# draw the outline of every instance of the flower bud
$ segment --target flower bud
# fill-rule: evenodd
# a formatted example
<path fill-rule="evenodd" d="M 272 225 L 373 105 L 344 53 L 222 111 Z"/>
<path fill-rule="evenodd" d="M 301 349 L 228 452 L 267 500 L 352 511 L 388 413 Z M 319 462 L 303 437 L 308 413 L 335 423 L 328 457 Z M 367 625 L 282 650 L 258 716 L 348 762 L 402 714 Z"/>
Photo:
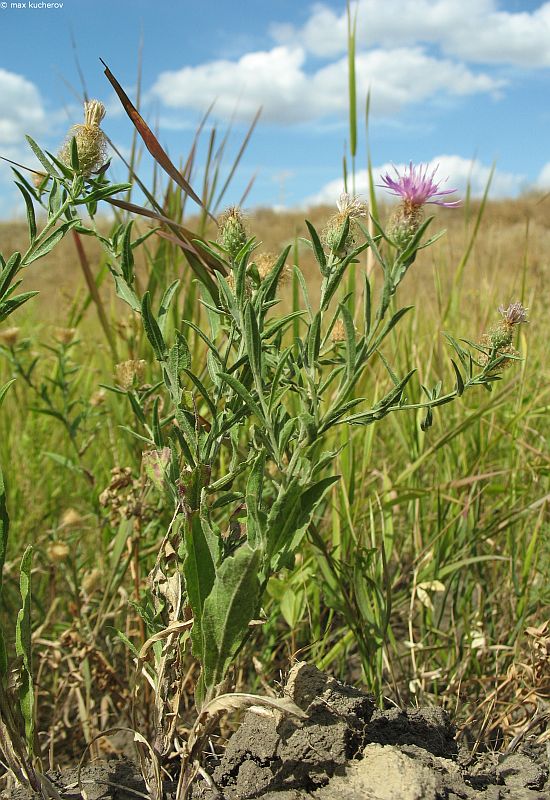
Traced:
<path fill-rule="evenodd" d="M 388 226 L 388 236 L 400 250 L 404 250 L 410 242 L 422 223 L 424 215 L 422 207 L 413 205 L 408 203 L 404 203 L 396 208 L 391 217 Z"/>
<path fill-rule="evenodd" d="M 229 207 L 220 217 L 218 221 L 219 231 L 217 242 L 226 249 L 231 259 L 235 260 L 238 254 L 247 241 L 247 234 L 241 209 L 237 207 Z"/>
<path fill-rule="evenodd" d="M 85 117 L 84 124 L 77 124 L 70 130 L 66 140 L 59 153 L 59 159 L 68 166 L 72 167 L 71 154 L 71 142 L 74 137 L 76 141 L 79 163 L 79 174 L 88 178 L 92 173 L 96 172 L 102 167 L 106 160 L 107 142 L 104 133 L 99 126 L 105 115 L 105 108 L 103 104 L 95 99 L 84 104 Z"/>

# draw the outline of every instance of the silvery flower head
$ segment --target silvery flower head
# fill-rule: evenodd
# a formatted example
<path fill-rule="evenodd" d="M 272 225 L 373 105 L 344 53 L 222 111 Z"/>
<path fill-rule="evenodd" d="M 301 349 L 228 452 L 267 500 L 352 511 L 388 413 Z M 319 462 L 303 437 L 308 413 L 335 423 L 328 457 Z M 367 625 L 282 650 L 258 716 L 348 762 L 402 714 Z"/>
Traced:
<path fill-rule="evenodd" d="M 361 200 L 358 196 L 349 194 L 348 192 L 342 192 L 337 202 L 337 207 L 339 212 L 343 217 L 358 218 L 367 216 L 367 204 Z"/>

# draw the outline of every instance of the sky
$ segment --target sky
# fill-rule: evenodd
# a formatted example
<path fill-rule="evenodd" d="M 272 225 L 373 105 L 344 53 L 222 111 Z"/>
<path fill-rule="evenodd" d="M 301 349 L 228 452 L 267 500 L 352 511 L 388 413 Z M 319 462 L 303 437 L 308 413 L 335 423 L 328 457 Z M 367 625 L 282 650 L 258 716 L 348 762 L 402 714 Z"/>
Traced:
<path fill-rule="evenodd" d="M 228 171 L 257 110 L 262 107 L 260 119 L 224 202 L 236 203 L 253 177 L 254 181 L 246 206 L 301 207 L 321 202 L 334 203 L 342 189 L 342 166 L 349 140 L 346 0 L 328 0 L 312 3 L 281 0 L 74 0 L 13 2 L 0 2 L 0 155 L 34 166 L 23 135 L 29 134 L 45 148 L 56 152 L 72 124 L 81 121 L 82 76 L 89 96 L 104 101 L 108 111 L 102 127 L 122 153 L 128 155 L 133 129 L 103 72 L 101 57 L 133 99 L 136 91 L 140 46 L 142 41 L 141 111 L 176 164 L 186 158 L 203 113 L 214 102 L 200 145 L 192 184 L 200 189 L 208 138 L 215 124 L 219 142 L 228 131 L 224 171 Z M 357 10 L 356 64 L 359 129 L 356 163 L 356 191 L 366 193 L 367 142 L 364 110 L 368 91 L 371 97 L 368 143 L 375 175 L 412 162 L 432 165 L 448 187 L 463 193 L 469 180 L 473 195 L 483 193 L 493 162 L 496 166 L 490 197 L 513 197 L 530 189 L 550 190 L 550 3 L 537 0 L 359 0 L 350 7 Z M 0 219 L 23 217 L 24 211 L 8 167 L 0 164 Z M 151 158 L 144 152 L 137 172 L 146 182 L 152 180 Z M 114 179 L 125 180 L 125 169 L 115 156 L 111 168 Z"/>

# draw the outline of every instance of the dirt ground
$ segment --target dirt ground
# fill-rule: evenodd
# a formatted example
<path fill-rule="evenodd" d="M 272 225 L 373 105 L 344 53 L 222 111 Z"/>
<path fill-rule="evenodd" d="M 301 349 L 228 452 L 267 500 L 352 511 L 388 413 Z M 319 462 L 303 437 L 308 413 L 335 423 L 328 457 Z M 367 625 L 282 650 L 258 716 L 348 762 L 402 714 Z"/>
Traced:
<path fill-rule="evenodd" d="M 313 667 L 303 663 L 293 666 L 286 692 L 308 715 L 306 721 L 298 722 L 277 712 L 249 711 L 217 764 L 205 764 L 211 774 L 212 787 L 199 780 L 193 787 L 194 800 L 364 800 L 550 800 L 549 746 L 526 742 L 512 752 L 483 752 L 474 757 L 465 749 L 458 748 L 453 727 L 445 712 L 437 708 L 376 710 L 370 697 L 321 673 Z M 127 759 L 90 764 L 82 772 L 82 782 L 90 800 L 126 800 L 148 796 L 135 764 Z M 49 775 L 63 798 L 76 800 L 82 797 L 78 789 L 75 770 Z M 27 800 L 33 795 L 17 789 L 11 796 L 15 800 Z M 174 785 L 166 785 L 166 800 L 174 797 Z"/>

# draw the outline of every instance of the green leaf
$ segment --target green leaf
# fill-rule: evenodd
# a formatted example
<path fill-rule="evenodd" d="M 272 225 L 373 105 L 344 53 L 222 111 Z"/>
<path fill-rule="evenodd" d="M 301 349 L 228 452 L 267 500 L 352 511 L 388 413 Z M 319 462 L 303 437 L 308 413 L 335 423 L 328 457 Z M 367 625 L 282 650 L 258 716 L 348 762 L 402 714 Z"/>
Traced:
<path fill-rule="evenodd" d="M 204 653 L 203 668 L 207 697 L 212 696 L 216 687 L 222 682 L 227 670 L 248 634 L 249 630 L 249 623 L 257 613 L 259 589 L 258 572 L 260 564 L 260 550 L 253 550 L 246 544 L 238 548 L 233 555 L 225 559 L 218 569 L 212 589 L 204 605 L 202 620 L 204 643 Z"/>
<path fill-rule="evenodd" d="M 25 551 L 20 565 L 20 581 L 21 607 L 18 613 L 16 623 L 15 647 L 16 655 L 22 658 L 22 666 L 20 678 L 19 697 L 20 707 L 25 727 L 25 735 L 28 751 L 32 755 L 34 751 L 34 694 L 32 670 L 31 623 L 31 585 L 32 547 L 28 546 Z"/>
<path fill-rule="evenodd" d="M 131 188 L 131 184 L 125 183 L 120 183 L 116 184 L 112 184 L 93 190 L 88 194 L 73 201 L 74 205 L 88 204 L 93 203 L 95 204 L 101 200 L 109 198 L 122 191 L 125 191 Z M 151 235 L 154 231 L 149 231 L 140 238 L 142 239 Z M 132 247 L 136 246 L 134 241 Z"/>
<path fill-rule="evenodd" d="M 178 278 L 169 286 L 168 286 L 163 295 L 160 304 L 158 318 L 158 323 L 162 334 L 164 335 L 168 318 L 168 313 L 172 300 L 179 285 L 180 282 Z"/>
<path fill-rule="evenodd" d="M 78 147 L 76 137 L 73 136 L 71 140 L 70 146 L 70 150 L 71 166 L 75 173 L 80 173 L 80 163 L 78 151 Z"/>
<path fill-rule="evenodd" d="M 327 276 L 328 274 L 326 257 L 319 237 L 315 228 L 307 219 L 306 221 L 305 221 L 309 231 L 316 259 L 318 263 L 323 276 Z"/>
<path fill-rule="evenodd" d="M 154 351 L 158 361 L 164 361 L 167 355 L 167 348 L 158 324 L 153 315 L 151 308 L 150 292 L 146 291 L 143 297 L 141 309 L 144 328 L 148 339 Z"/>
<path fill-rule="evenodd" d="M 113 274 L 116 294 L 134 310 L 134 311 L 141 312 L 141 306 L 138 298 L 135 292 L 127 283 L 122 276 Z"/>
<path fill-rule="evenodd" d="M 16 379 L 11 379 L 13 380 L 8 381 L 4 386 L 0 387 L 0 406 L 1 406 L 6 395 L 9 390 L 10 387 L 14 384 Z M 1 568 L 1 562 L 0 564 L 0 570 Z M 0 585 L 1 587 L 1 583 L 0 581 Z"/>
<path fill-rule="evenodd" d="M 131 286 L 134 280 L 134 258 L 131 243 L 131 236 L 133 221 L 129 221 L 124 227 L 121 245 L 121 268 L 122 274 L 127 284 Z"/>
<path fill-rule="evenodd" d="M 33 297 L 40 293 L 36 291 L 32 291 L 30 292 L 26 292 L 6 300 L 0 302 L 0 321 L 2 321 L 12 314 L 17 309 Z"/>
<path fill-rule="evenodd" d="M 184 525 L 185 556 L 183 563 L 183 571 L 189 603 L 192 609 L 194 622 L 191 634 L 193 653 L 202 662 L 204 658 L 204 645 L 202 633 L 202 621 L 204 604 L 212 589 L 215 578 L 215 568 L 217 559 L 213 554 L 213 550 L 217 543 L 213 539 L 213 534 L 209 526 L 204 525 L 198 510 L 194 510 Z"/>
<path fill-rule="evenodd" d="M 245 310 L 245 316 L 244 336 L 246 348 L 252 372 L 256 382 L 256 386 L 259 392 L 261 387 L 262 375 L 262 361 L 261 340 L 257 320 L 252 305 L 248 303 Z"/>
<path fill-rule="evenodd" d="M 216 407 L 204 385 L 200 380 L 195 374 L 186 368 L 184 371 L 194 384 L 202 396 L 209 408 L 213 421 L 217 415 Z"/>
<path fill-rule="evenodd" d="M 307 360 L 309 368 L 313 369 L 319 355 L 320 343 L 321 312 L 318 311 L 315 316 L 308 332 L 307 349 Z"/>
<path fill-rule="evenodd" d="M 340 307 L 343 320 L 346 338 L 346 377 L 348 381 L 352 379 L 355 372 L 356 352 L 355 329 L 353 319 L 347 306 L 342 303 Z"/>
<path fill-rule="evenodd" d="M 463 394 L 464 390 L 464 382 L 460 371 L 455 361 L 451 358 L 451 362 L 455 372 L 456 382 L 456 391 L 459 398 Z"/>
<path fill-rule="evenodd" d="M 3 267 L 0 273 L 0 299 L 5 295 L 14 277 L 20 268 L 21 260 L 21 255 L 19 252 L 15 252 Z"/>
<path fill-rule="evenodd" d="M 28 265 L 48 254 L 64 237 L 69 230 L 76 226 L 80 222 L 76 219 L 73 219 L 62 224 L 44 239 L 40 243 L 36 249 L 32 250 L 30 254 L 25 259 L 25 265 Z"/>
<path fill-rule="evenodd" d="M 183 370 L 191 368 L 191 356 L 188 344 L 184 336 L 178 331 L 176 331 L 176 340 L 169 352 L 168 357 L 168 363 L 169 369 L 175 381 L 177 382 L 178 377 Z"/>
<path fill-rule="evenodd" d="M 24 185 L 15 180 L 15 183 L 21 192 L 23 196 L 26 205 L 30 242 L 33 243 L 36 236 L 37 229 L 33 201 L 32 197 Z"/>
<path fill-rule="evenodd" d="M 38 145 L 30 136 L 26 135 L 26 139 L 35 155 L 45 169 L 47 173 L 56 177 L 60 177 L 60 176 L 53 164 L 47 157 L 45 153 L 41 149 Z"/>
<path fill-rule="evenodd" d="M 255 414 L 263 425 L 267 427 L 267 423 L 263 414 L 259 406 L 250 393 L 238 379 L 228 373 L 220 372 L 218 374 L 221 379 L 228 384 L 235 393 L 243 400 L 250 412 Z"/>

